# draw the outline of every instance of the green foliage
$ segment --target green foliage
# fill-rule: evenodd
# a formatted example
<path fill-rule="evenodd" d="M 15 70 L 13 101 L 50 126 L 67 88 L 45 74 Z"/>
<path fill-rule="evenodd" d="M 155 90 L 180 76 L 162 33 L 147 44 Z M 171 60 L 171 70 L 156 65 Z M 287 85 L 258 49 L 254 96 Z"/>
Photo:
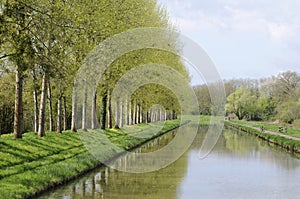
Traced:
<path fill-rule="evenodd" d="M 0 75 L 0 87 L 2 92 L 0 92 L 0 134 L 9 133 L 11 133 L 13 130 L 14 107 L 14 86 L 13 82 L 15 78 L 14 75 L 10 74 L 3 74 L 5 75 Z"/>
<path fill-rule="evenodd" d="M 235 113 L 239 119 L 251 119 L 249 120 L 256 118 L 257 104 L 256 105 L 257 98 L 258 100 L 256 91 L 250 89 L 243 86 L 241 86 L 228 96 L 227 99 L 226 109 L 228 113 Z"/>
<path fill-rule="evenodd" d="M 275 110 L 274 112 L 276 105 L 275 107 L 275 102 L 270 99 L 271 98 L 266 98 L 261 96 L 261 97 L 258 98 L 257 105 L 256 113 L 258 118 L 262 120 L 267 120 L 271 118 L 274 114 Z"/>
<path fill-rule="evenodd" d="M 235 113 L 239 119 L 256 120 L 263 120 L 278 119 L 283 122 L 291 124 L 294 120 L 299 119 L 300 106 L 299 102 L 300 94 L 300 76 L 295 72 L 288 71 L 278 74 L 278 77 L 273 77 L 260 80 L 259 87 L 257 82 L 253 81 L 246 81 L 240 86 L 235 86 L 240 84 L 240 83 L 232 81 L 227 82 L 225 87 L 228 95 L 227 99 L 226 110 L 228 114 Z"/>
<path fill-rule="evenodd" d="M 173 29 L 169 24 L 165 10 L 158 5 L 156 0 L 145 0 L 137 1 L 133 0 L 117 1 L 104 0 L 102 1 L 62 1 L 54 0 L 50 1 L 42 0 L 15 0 L 9 1 L 1 0 L 0 27 L 0 60 L 4 67 L 5 71 L 18 71 L 21 79 L 25 81 L 24 94 L 24 116 L 20 117 L 24 119 L 25 130 L 32 130 L 34 121 L 32 95 L 33 88 L 37 89 L 38 94 L 40 94 L 40 86 L 43 73 L 45 73 L 51 84 L 52 95 L 50 101 L 55 102 L 64 95 L 66 99 L 68 122 L 70 124 L 71 97 L 74 79 L 79 68 L 86 55 L 100 43 L 106 39 L 114 35 L 133 28 L 150 27 L 157 27 Z M 100 85 L 100 95 L 110 89 L 119 78 L 123 74 L 131 67 L 144 63 L 160 63 L 172 66 L 185 76 L 188 76 L 179 58 L 169 53 L 158 50 L 145 49 L 125 55 L 116 62 L 107 73 L 107 80 L 104 85 Z M 6 127 L 5 133 L 12 130 L 12 125 L 10 121 L 5 122 Z M 56 113 L 56 103 L 53 103 L 53 112 Z M 156 38 L 161 42 L 167 38 Z M 32 77 L 32 73 L 35 73 L 35 78 Z M 0 94 L 4 94 L 1 89 Z M 0 123 L 4 123 L 2 119 Z"/>
<path fill-rule="evenodd" d="M 300 119 L 295 119 L 297 120 L 294 120 L 292 124 L 294 128 L 299 129 L 300 129 Z"/>
<path fill-rule="evenodd" d="M 194 87 L 194 90 L 197 97 L 200 111 L 201 116 L 202 115 L 211 115 L 212 110 L 212 106 L 211 99 L 208 87 L 207 85 L 202 85 Z"/>
<path fill-rule="evenodd" d="M 294 120 L 300 119 L 300 100 L 297 102 L 291 101 L 283 102 L 279 105 L 278 106 L 276 110 L 277 110 L 279 119 L 284 122 L 292 124 Z"/>

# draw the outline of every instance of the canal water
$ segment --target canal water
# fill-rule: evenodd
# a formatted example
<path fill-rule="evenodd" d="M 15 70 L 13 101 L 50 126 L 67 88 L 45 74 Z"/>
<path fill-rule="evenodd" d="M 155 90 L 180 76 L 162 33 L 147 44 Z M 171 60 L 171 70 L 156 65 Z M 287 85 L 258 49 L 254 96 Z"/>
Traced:
<path fill-rule="evenodd" d="M 49 191 L 38 198 L 63 199 L 79 199 L 83 198 L 92 199 L 100 199 L 104 198 L 111 199 L 171 199 L 175 198 L 192 199 L 261 199 L 296 199 L 300 198 L 300 159 L 255 137 L 230 129 L 224 129 L 222 134 L 212 152 L 205 159 L 198 159 L 198 153 L 207 129 L 201 126 L 193 143 L 187 152 L 172 164 L 165 168 L 154 172 L 137 174 L 118 171 L 110 168 L 101 168 L 89 173 L 73 182 L 57 189 Z M 152 141 L 137 149 L 138 152 L 143 152 L 154 151 L 168 144 L 176 134 L 176 130 Z M 115 160 L 116 167 L 121 164 L 125 164 L 130 157 L 121 157 Z"/>

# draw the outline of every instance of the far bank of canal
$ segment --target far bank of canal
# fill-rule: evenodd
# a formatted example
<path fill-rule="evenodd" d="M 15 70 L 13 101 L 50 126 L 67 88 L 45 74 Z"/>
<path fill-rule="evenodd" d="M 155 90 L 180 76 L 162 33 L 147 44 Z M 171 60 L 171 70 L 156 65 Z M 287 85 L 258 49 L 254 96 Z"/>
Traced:
<path fill-rule="evenodd" d="M 296 154 L 300 155 L 300 143 L 299 138 L 294 137 L 290 136 L 286 136 L 286 135 L 274 132 L 266 131 L 262 131 L 254 127 L 248 125 L 240 124 L 233 122 L 229 121 L 225 121 L 225 125 L 228 127 L 234 128 L 258 137 L 263 140 L 280 147 L 292 153 L 296 153 Z"/>

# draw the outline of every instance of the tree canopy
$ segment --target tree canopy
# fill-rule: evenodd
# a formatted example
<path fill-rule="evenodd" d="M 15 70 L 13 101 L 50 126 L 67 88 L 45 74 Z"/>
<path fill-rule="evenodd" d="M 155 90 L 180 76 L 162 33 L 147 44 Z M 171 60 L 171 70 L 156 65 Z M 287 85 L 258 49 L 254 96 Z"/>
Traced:
<path fill-rule="evenodd" d="M 170 25 L 166 11 L 154 0 L 122 0 L 112 1 L 108 0 L 100 1 L 80 1 L 74 0 L 68 1 L 48 0 L 0 0 L 0 60 L 1 68 L 0 84 L 8 90 L 1 89 L 0 96 L 2 100 L 0 106 L 1 116 L 0 133 L 9 133 L 14 131 L 15 138 L 21 138 L 24 131 L 37 131 L 39 136 L 44 136 L 46 129 L 52 130 L 56 128 L 57 132 L 71 128 L 74 110 L 82 109 L 84 105 L 74 108 L 74 98 L 72 99 L 74 79 L 81 65 L 88 53 L 106 39 L 114 35 L 134 28 L 151 27 L 165 28 L 171 30 L 175 29 Z M 105 73 L 103 84 L 97 86 L 94 99 L 95 103 L 95 115 L 99 117 L 109 117 L 104 126 L 112 126 L 107 124 L 112 116 L 116 117 L 115 113 L 111 112 L 109 103 L 110 98 L 109 94 L 112 90 L 114 85 L 124 73 L 137 65 L 151 63 L 165 64 L 171 66 L 188 79 L 188 74 L 179 57 L 167 52 L 157 49 L 144 49 L 125 54 L 112 64 Z M 179 107 L 172 93 L 168 89 L 154 85 L 149 85 L 147 89 L 143 88 L 136 92 L 131 100 L 126 103 L 132 107 L 122 107 L 133 115 L 133 109 L 143 110 L 139 114 L 147 114 L 147 108 L 159 100 L 164 100 L 170 112 L 178 111 Z M 160 43 L 171 38 L 156 38 Z M 174 45 L 176 38 L 172 38 Z"/>

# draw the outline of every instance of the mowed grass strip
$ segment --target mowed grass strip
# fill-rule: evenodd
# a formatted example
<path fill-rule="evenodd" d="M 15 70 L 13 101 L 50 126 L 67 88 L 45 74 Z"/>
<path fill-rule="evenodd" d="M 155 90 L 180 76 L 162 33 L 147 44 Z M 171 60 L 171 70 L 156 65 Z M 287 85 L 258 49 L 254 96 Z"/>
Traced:
<path fill-rule="evenodd" d="M 61 135 L 53 133 L 48 133 L 46 137 L 40 138 L 34 133 L 25 133 L 23 139 L 17 140 L 13 140 L 12 136 L 6 135 L 0 137 L 0 152 L 1 156 L 0 169 L 4 169 L 9 166 L 14 166 L 16 165 L 34 161 L 49 156 L 60 153 L 63 151 L 71 149 L 71 148 L 83 146 L 81 142 L 76 133 L 69 132 L 65 132 L 65 133 Z M 74 139 L 68 139 L 72 137 Z"/>
<path fill-rule="evenodd" d="M 262 126 L 263 126 L 265 130 L 280 133 L 282 132 L 279 132 L 279 127 L 284 126 L 287 128 L 287 132 L 285 133 L 284 134 L 300 138 L 300 129 L 296 129 L 289 126 L 285 124 L 286 125 L 278 124 L 274 124 L 270 122 L 266 122 L 262 121 L 263 122 L 257 121 L 250 121 L 236 120 L 231 121 L 240 124 L 247 125 L 259 128 Z"/>
<path fill-rule="evenodd" d="M 63 132 L 63 134 L 59 134 L 48 132 L 46 137 L 40 138 L 34 133 L 28 133 L 24 134 L 23 139 L 14 140 L 12 134 L 6 135 L 1 135 L 0 140 L 0 199 L 15 198 L 29 198 L 38 193 L 50 188 L 66 182 L 75 178 L 93 168 L 97 167 L 100 163 L 99 158 L 95 158 L 89 152 L 86 147 L 82 142 L 80 136 L 85 136 L 92 135 L 90 139 L 93 139 L 93 135 L 104 134 L 96 137 L 107 137 L 109 141 L 124 149 L 128 149 L 138 145 L 143 142 L 150 139 L 155 136 L 162 134 L 172 129 L 177 128 L 180 124 L 180 120 L 166 121 L 166 122 L 161 130 L 155 134 L 150 133 L 150 125 L 137 125 L 129 127 L 135 129 L 133 132 L 143 134 L 142 138 L 132 136 L 120 129 L 113 129 L 102 131 L 92 131 L 88 133 L 79 132 L 83 134 L 74 133 L 70 131 Z M 110 147 L 103 140 L 103 144 L 98 149 L 104 160 L 116 155 L 116 151 Z"/>
<path fill-rule="evenodd" d="M 279 136 L 263 133 L 258 130 L 252 128 L 248 126 L 245 126 L 245 123 L 239 122 L 241 123 L 229 121 L 225 121 L 225 124 L 230 127 L 232 127 L 243 131 L 256 136 L 270 143 L 278 146 L 288 151 L 299 155 L 300 153 L 300 141 L 294 140 Z"/>

